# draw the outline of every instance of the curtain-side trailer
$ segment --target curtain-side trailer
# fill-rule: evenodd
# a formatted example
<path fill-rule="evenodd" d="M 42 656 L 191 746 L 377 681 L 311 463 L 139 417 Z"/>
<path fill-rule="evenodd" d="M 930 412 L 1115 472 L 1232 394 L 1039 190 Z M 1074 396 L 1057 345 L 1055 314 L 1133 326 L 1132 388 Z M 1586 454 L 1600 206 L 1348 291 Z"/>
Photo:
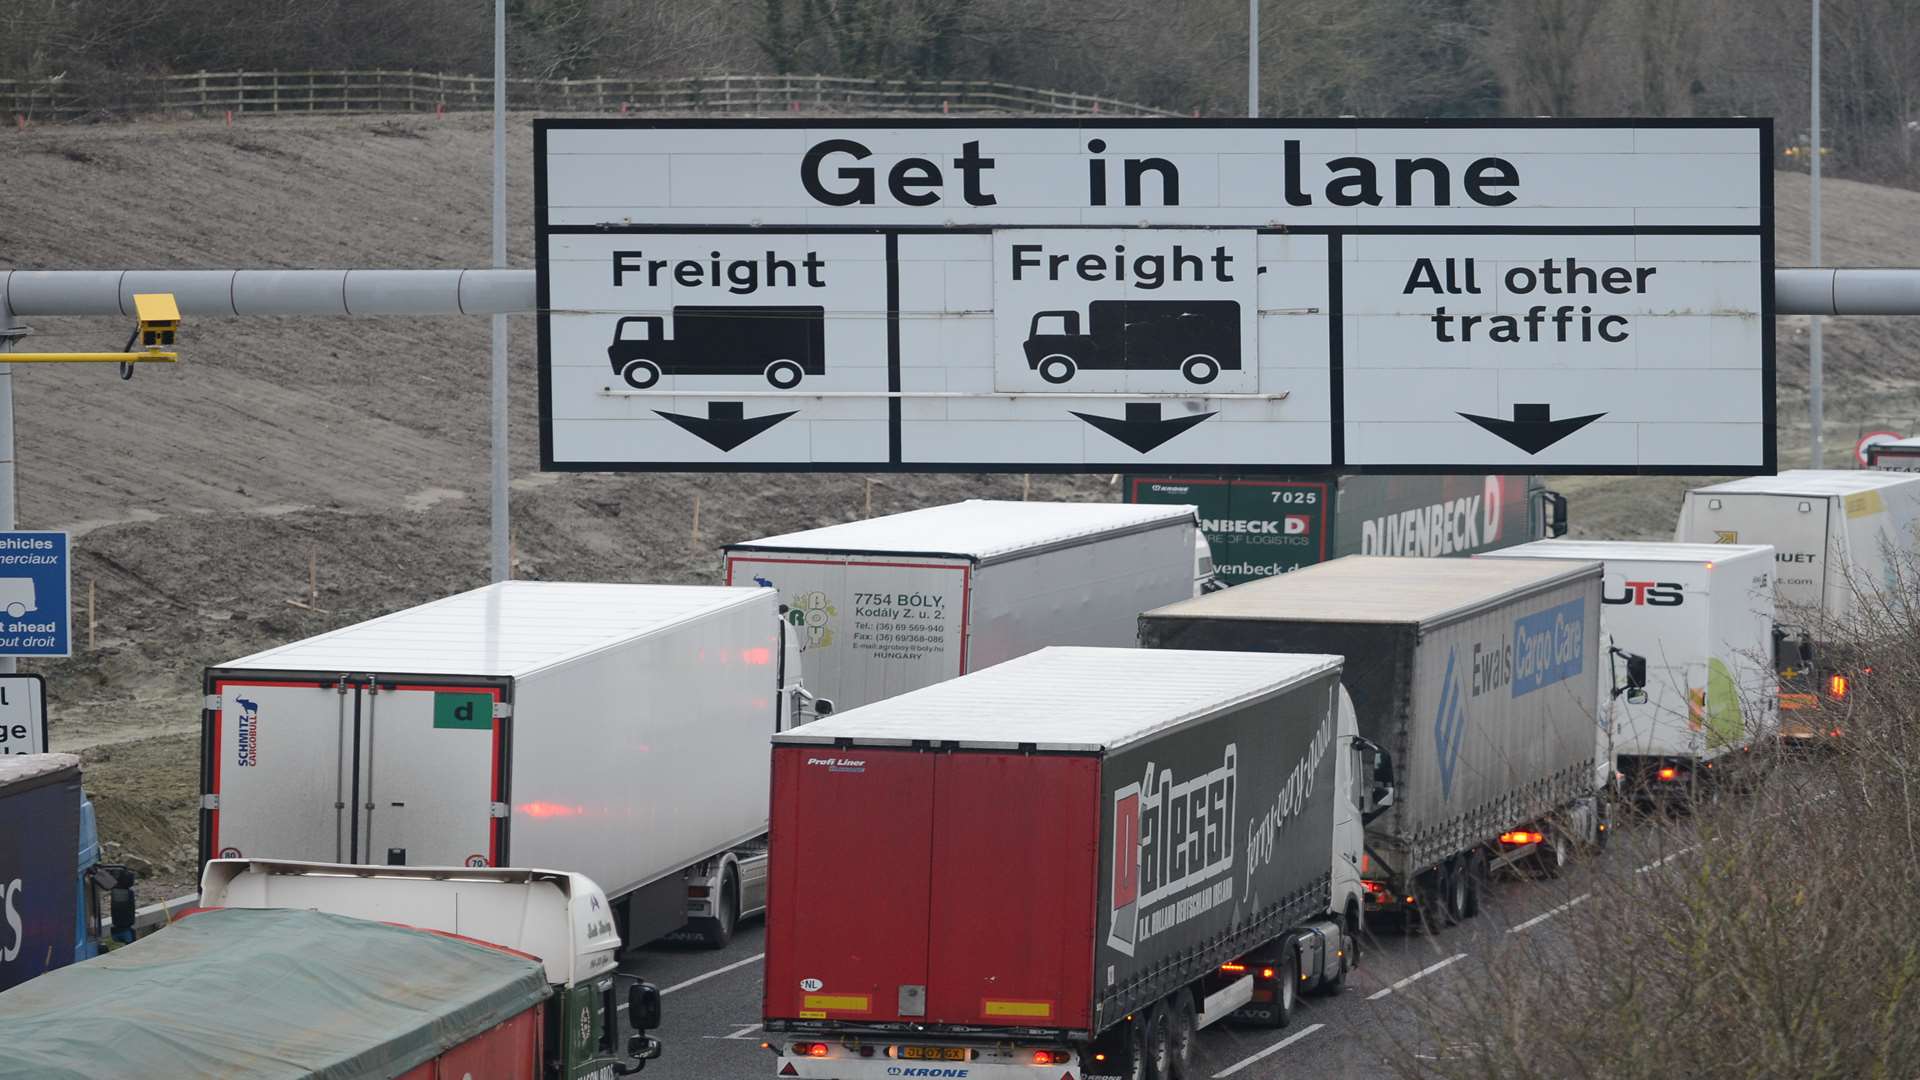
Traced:
<path fill-rule="evenodd" d="M 1195 1032 L 1230 1016 L 1275 1026 L 1286 1023 L 1298 990 L 1338 988 L 1355 961 L 1362 913 L 1358 875 L 1362 817 L 1389 794 L 1377 753 L 1357 740 L 1336 656 L 1050 648 L 775 736 L 771 904 L 763 1006 L 778 1077 L 966 1076 L 971 1080 L 1191 1075 Z"/>
<path fill-rule="evenodd" d="M 353 863 L 554 867 L 584 873 L 607 888 L 630 945 L 685 928 L 714 945 L 726 943 L 738 918 L 763 906 L 768 736 L 794 720 L 798 660 L 770 589 L 508 581 L 484 587 L 207 669 L 203 726 L 202 859 L 250 857 Z"/>
<path fill-rule="evenodd" d="M 779 591 L 800 644 L 807 689 L 842 711 L 982 668 L 1048 645 L 1132 646 L 1131 622 L 1139 612 L 1195 593 L 1197 519 L 1193 507 L 972 500 L 729 545 L 724 552 L 727 584 L 772 586 Z"/>
<path fill-rule="evenodd" d="M 1578 844 L 1597 842 L 1606 821 L 1595 778 L 1595 721 L 1591 684 L 1599 635 L 1601 567 L 1595 562 L 1443 560 L 1350 556 L 1145 613 L 1140 620 L 1140 642 L 1149 649 L 1220 649 L 1280 652 L 1317 648 L 1346 656 L 1344 679 L 1358 714 L 1358 733 L 1392 755 L 1396 787 L 1393 806 L 1367 827 L 1366 911 L 1456 920 L 1477 914 L 1484 880 L 1492 868 L 1525 859 L 1556 873 Z"/>

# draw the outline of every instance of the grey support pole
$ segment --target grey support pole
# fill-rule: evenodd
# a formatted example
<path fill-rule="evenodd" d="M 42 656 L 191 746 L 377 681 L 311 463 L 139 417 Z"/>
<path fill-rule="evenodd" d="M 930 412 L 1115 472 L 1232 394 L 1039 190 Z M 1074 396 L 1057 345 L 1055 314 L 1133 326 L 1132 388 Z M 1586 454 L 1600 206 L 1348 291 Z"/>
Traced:
<path fill-rule="evenodd" d="M 1822 157 L 1821 121 L 1821 67 L 1820 0 L 1812 0 L 1811 93 L 1810 155 L 1811 161 L 1810 234 L 1811 241 L 1810 262 L 1817 268 L 1821 263 L 1821 191 Z M 1823 386 L 1822 316 L 1816 313 L 1810 319 L 1808 400 L 1811 437 L 1811 468 L 1823 468 Z"/>
<path fill-rule="evenodd" d="M 0 530 L 13 530 L 16 526 L 16 476 L 12 368 L 10 364 L 0 363 Z M 12 349 L 19 329 L 4 291 L 0 289 L 0 354 Z M 11 674 L 17 671 L 17 659 L 12 656 L 0 656 L 0 674 Z"/>
<path fill-rule="evenodd" d="M 497 582 L 511 578 L 510 555 L 508 421 L 507 315 L 496 312 L 492 318 L 491 441 L 491 580 Z M 506 182 L 505 159 L 506 123 L 505 40 L 505 0 L 494 0 L 494 82 L 492 190 L 492 267 L 497 270 L 506 269 Z"/>
<path fill-rule="evenodd" d="M 1248 0 L 1249 43 L 1248 48 L 1249 59 L 1248 78 L 1248 118 L 1255 118 L 1259 117 L 1259 0 Z"/>

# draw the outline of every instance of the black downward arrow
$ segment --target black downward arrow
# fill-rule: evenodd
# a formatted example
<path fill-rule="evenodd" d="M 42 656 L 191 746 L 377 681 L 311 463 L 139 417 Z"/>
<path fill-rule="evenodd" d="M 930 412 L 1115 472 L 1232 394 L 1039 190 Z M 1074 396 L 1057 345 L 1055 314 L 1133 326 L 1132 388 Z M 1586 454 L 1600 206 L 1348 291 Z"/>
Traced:
<path fill-rule="evenodd" d="M 1125 418 L 1121 419 L 1078 412 L 1072 414 L 1141 453 L 1147 453 L 1215 414 L 1208 412 L 1165 420 L 1161 419 L 1161 403 L 1130 403 L 1125 406 Z"/>
<path fill-rule="evenodd" d="M 1457 414 L 1531 455 L 1549 447 L 1605 415 L 1601 413 L 1555 420 L 1551 418 L 1551 406 L 1547 404 L 1514 404 L 1512 421 L 1463 413 Z"/>
<path fill-rule="evenodd" d="M 705 418 L 656 410 L 656 414 L 673 423 L 724 452 L 728 452 L 795 414 L 798 410 L 745 419 L 743 402 L 709 401 Z"/>

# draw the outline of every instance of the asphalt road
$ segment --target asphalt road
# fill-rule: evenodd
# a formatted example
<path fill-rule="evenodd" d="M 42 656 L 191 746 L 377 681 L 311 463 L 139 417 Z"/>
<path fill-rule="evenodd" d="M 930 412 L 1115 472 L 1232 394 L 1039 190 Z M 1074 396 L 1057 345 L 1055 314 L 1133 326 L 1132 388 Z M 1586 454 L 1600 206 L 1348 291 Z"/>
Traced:
<path fill-rule="evenodd" d="M 1384 929 L 1374 935 L 1343 992 L 1334 997 L 1303 997 L 1289 1028 L 1275 1030 L 1217 1025 L 1200 1034 L 1201 1075 L 1219 1080 L 1270 1080 L 1297 1076 L 1382 1080 L 1395 1076 L 1386 1062 L 1397 1046 L 1416 1054 L 1443 1055 L 1446 1047 L 1428 1045 L 1408 1004 L 1414 994 L 1444 992 L 1450 979 L 1472 977 L 1475 958 L 1512 934 L 1551 942 L 1565 920 L 1577 917 L 1589 864 L 1582 861 L 1557 880 L 1496 879 L 1484 901 L 1480 918 L 1428 934 Z M 663 990 L 663 1057 L 646 1068 L 648 1080 L 763 1080 L 772 1076 L 772 1056 L 759 1045 L 765 1036 L 759 1027 L 764 927 L 755 919 L 744 925 L 725 951 L 650 945 L 629 956 L 622 969 L 645 975 Z M 1631 861 L 1636 869 L 1666 862 L 1675 853 L 1658 851 L 1651 831 L 1627 827 L 1598 859 Z"/>

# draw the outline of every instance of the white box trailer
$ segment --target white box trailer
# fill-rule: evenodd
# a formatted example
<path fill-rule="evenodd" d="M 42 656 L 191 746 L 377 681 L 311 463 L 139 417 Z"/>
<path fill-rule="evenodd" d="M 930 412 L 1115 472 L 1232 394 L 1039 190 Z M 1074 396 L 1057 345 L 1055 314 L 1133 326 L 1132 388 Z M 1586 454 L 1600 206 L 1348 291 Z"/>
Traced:
<path fill-rule="evenodd" d="M 1734 764 L 1726 756 L 1775 735 L 1778 716 L 1772 653 L 1774 552 L 1770 546 L 1611 541 L 1543 540 L 1477 556 L 1484 559 L 1594 560 L 1604 564 L 1601 619 L 1602 661 L 1598 666 L 1596 713 L 1603 765 L 1624 775 L 1628 793 L 1682 791 Z M 1646 700 L 1638 703 L 1621 691 L 1626 683 L 1605 652 L 1610 647 L 1646 658 Z"/>
<path fill-rule="evenodd" d="M 726 583 L 775 587 L 798 634 L 807 689 L 843 711 L 984 668 L 1049 645 L 1132 647 L 1134 621 L 1139 613 L 1195 594 L 1197 511 L 1191 506 L 973 500 L 729 545 L 724 550 Z"/>
<path fill-rule="evenodd" d="M 767 740 L 793 718 L 788 673 L 798 665 L 773 592 L 766 589 L 510 581 L 488 586 L 208 668 L 204 679 L 201 857 L 452 866 L 539 866 L 581 873 L 603 884 L 627 919 L 625 939 L 634 945 L 687 926 L 710 941 L 725 942 L 738 915 L 763 906 L 769 772 Z"/>
<path fill-rule="evenodd" d="M 1751 477 L 1691 490 L 1685 496 L 1674 538 L 1681 542 L 1772 545 L 1775 549 L 1775 586 L 1781 622 L 1802 619 L 1813 623 L 1844 622 L 1853 614 L 1859 596 L 1890 585 L 1895 560 L 1916 550 L 1916 525 L 1920 525 L 1920 476 L 1867 470 L 1793 470 L 1774 476 Z"/>

